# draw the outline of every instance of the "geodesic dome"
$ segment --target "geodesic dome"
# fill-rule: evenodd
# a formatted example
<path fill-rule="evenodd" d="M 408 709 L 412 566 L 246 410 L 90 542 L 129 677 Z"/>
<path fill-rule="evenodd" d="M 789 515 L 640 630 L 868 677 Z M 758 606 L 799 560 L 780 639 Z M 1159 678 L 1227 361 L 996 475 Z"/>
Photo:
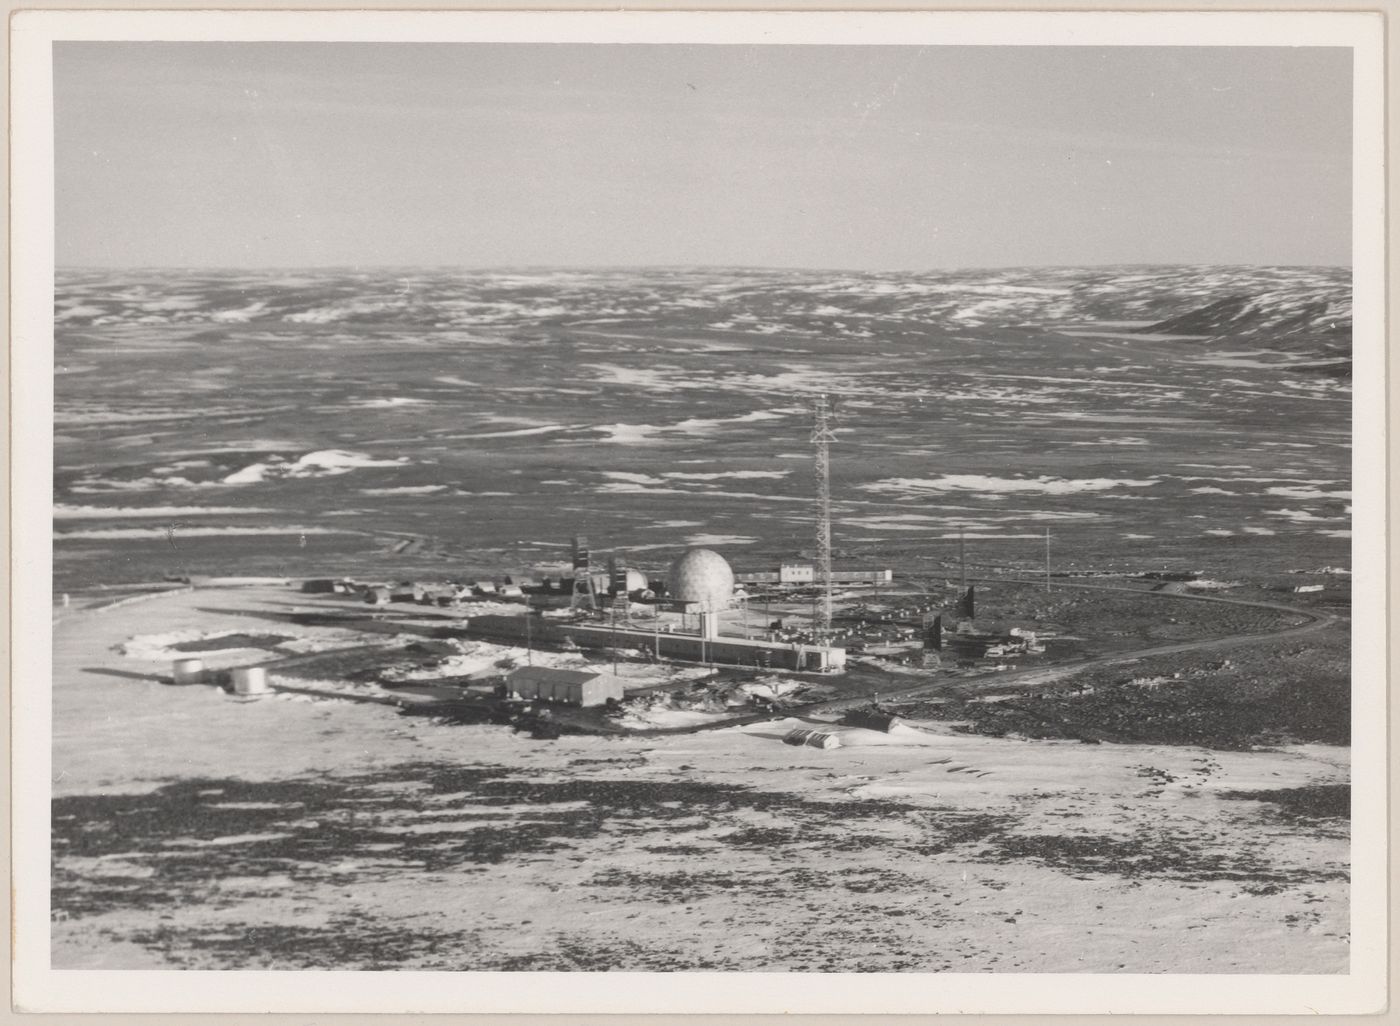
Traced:
<path fill-rule="evenodd" d="M 712 550 L 692 547 L 672 563 L 667 576 L 667 597 L 673 601 L 698 604 L 706 609 L 724 609 L 732 602 L 735 580 L 732 569 L 724 558 Z"/>

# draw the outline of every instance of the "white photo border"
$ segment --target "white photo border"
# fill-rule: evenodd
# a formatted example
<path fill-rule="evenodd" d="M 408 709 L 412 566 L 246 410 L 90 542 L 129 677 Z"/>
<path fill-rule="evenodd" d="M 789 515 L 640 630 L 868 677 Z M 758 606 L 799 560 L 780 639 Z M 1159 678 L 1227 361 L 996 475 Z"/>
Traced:
<path fill-rule="evenodd" d="M 1386 445 L 1384 106 L 1384 25 L 1380 13 L 1325 11 L 1299 12 L 842 12 L 162 11 L 17 11 L 11 20 L 11 441 L 13 998 L 19 1010 L 50 1012 L 178 1012 L 881 1013 L 1361 1014 L 1379 1011 L 1386 1002 L 1388 882 L 1387 876 Z M 1353 490 L 1353 677 L 1352 958 L 1346 975 L 1056 975 L 1052 974 L 530 973 L 527 988 L 514 973 L 259 971 L 59 971 L 49 967 L 49 800 L 51 717 L 52 467 L 54 253 L 52 43 L 62 40 L 385 41 L 963 45 L 1340 46 L 1354 52 L 1353 251 L 1354 310 Z"/>

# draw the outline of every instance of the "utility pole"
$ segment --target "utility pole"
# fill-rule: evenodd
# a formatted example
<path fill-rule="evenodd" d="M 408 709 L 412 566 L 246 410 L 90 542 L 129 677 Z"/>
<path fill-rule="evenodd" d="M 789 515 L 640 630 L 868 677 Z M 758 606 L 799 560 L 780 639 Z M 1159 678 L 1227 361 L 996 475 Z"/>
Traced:
<path fill-rule="evenodd" d="M 836 440 L 829 424 L 834 412 L 827 395 L 823 393 L 813 401 L 814 421 L 811 440 L 815 447 L 815 474 L 818 496 L 817 526 L 816 530 L 818 582 L 821 594 L 821 603 L 816 625 L 822 636 L 830 632 L 832 609 L 831 551 L 832 547 L 830 515 L 829 444 Z"/>
<path fill-rule="evenodd" d="M 525 609 L 525 620 L 527 643 L 527 666 L 532 666 L 532 636 L 531 613 L 530 601 L 528 593 L 524 595 Z"/>
<path fill-rule="evenodd" d="M 960 572 L 960 589 L 964 594 L 966 590 L 967 586 L 964 535 L 962 528 L 959 531 L 959 550 Z"/>
<path fill-rule="evenodd" d="M 1051 588 L 1050 551 L 1050 532 L 1047 526 L 1045 533 L 1045 575 L 1046 591 L 1049 592 Z"/>
<path fill-rule="evenodd" d="M 617 626 L 617 597 L 613 595 L 613 600 L 611 606 L 611 643 L 613 659 L 613 675 L 617 677 L 618 669 Z"/>

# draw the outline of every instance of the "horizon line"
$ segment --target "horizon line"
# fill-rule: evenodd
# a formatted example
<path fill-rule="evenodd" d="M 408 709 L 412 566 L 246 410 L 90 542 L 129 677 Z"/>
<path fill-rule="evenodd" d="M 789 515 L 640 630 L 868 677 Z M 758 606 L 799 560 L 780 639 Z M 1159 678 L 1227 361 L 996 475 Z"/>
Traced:
<path fill-rule="evenodd" d="M 54 264 L 54 273 L 93 272 L 301 272 L 429 271 L 514 272 L 695 271 L 789 272 L 860 274 L 926 274 L 1032 270 L 1172 268 L 1271 268 L 1352 270 L 1353 263 L 1283 263 L 1184 261 L 1126 261 L 1099 263 L 1035 263 L 1025 264 L 868 268 L 799 265 L 723 263 L 637 263 L 617 264 L 523 263 L 482 264 L 454 263 L 340 263 L 295 265 L 273 264 L 256 265 L 224 264 Z"/>

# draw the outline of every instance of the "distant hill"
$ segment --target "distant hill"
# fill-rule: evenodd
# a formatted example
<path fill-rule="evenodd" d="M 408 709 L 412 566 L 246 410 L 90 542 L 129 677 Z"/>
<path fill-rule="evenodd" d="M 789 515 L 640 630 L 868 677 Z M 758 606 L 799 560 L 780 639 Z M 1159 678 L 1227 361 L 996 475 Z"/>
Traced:
<path fill-rule="evenodd" d="M 178 324 L 207 326 L 213 340 L 248 326 L 301 325 L 316 333 L 361 329 L 539 331 L 558 326 L 622 332 L 641 329 L 660 318 L 690 331 L 751 336 L 827 337 L 856 341 L 930 330 L 957 333 L 1003 329 L 1058 330 L 1070 327 L 1250 340 L 1251 344 L 1342 355 L 1350 353 L 1351 275 L 1346 268 L 1235 266 L 1114 266 L 1110 267 L 1044 267 L 916 272 L 864 272 L 738 268 L 530 269 L 487 271 L 411 269 L 272 271 L 59 271 L 54 318 L 59 331 L 93 327 Z"/>
<path fill-rule="evenodd" d="M 1350 310 L 1335 300 L 1310 298 L 1276 290 L 1264 294 L 1228 296 L 1187 313 L 1140 329 L 1143 333 L 1194 335 L 1214 338 L 1227 336 L 1241 338 L 1265 335 L 1277 339 L 1300 337 L 1314 340 L 1327 338 L 1341 344 L 1349 340 L 1351 328 Z"/>

